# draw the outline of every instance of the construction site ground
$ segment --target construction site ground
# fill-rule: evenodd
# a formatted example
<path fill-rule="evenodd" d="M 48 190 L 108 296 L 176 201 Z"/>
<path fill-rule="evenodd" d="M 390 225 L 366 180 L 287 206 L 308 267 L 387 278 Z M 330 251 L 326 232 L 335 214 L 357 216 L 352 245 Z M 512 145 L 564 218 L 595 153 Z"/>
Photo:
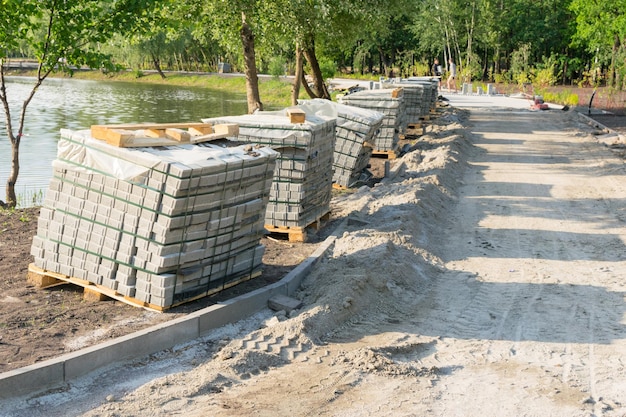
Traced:
<path fill-rule="evenodd" d="M 338 416 L 430 415 L 435 416 L 622 416 L 626 414 L 626 370 L 622 354 L 626 347 L 624 266 L 626 177 L 620 140 L 571 110 L 529 111 L 527 103 L 512 104 L 443 93 L 447 100 L 419 137 L 410 137 L 403 143 L 406 153 L 393 160 L 377 159 L 372 165 L 373 181 L 355 190 L 334 192 L 331 221 L 303 245 L 267 236 L 266 271 L 253 285 L 277 280 L 309 255 L 340 221 L 346 220 L 347 228 L 294 295 L 304 306 L 290 315 L 267 310 L 194 341 L 146 358 L 114 365 L 47 392 L 1 402 L 1 416 L 140 416 L 144 415 L 227 416 Z M 4 372 L 181 316 L 216 301 L 215 296 L 158 314 L 113 301 L 83 301 L 82 289 L 65 285 L 39 290 L 26 281 L 30 243 L 36 229 L 37 208 L 0 213 L 0 371 Z M 403 164 L 396 177 L 380 182 L 386 164 Z M 248 290 L 250 282 L 219 295 L 226 298 Z"/>

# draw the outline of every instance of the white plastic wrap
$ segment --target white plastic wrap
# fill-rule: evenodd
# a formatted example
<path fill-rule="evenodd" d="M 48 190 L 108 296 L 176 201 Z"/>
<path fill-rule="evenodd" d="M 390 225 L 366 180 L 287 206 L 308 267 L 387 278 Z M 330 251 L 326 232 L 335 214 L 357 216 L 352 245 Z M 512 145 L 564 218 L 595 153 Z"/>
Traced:
<path fill-rule="evenodd" d="M 126 160 L 106 151 L 106 147 L 115 148 L 95 139 L 91 139 L 89 131 L 81 131 L 75 132 L 65 129 L 61 129 L 61 138 L 58 143 L 57 150 L 57 159 L 63 160 L 72 163 L 77 171 L 84 171 L 93 170 L 105 172 L 119 179 L 128 180 L 145 175 L 148 171 L 159 163 L 159 159 L 154 156 L 148 155 L 142 158 L 138 158 L 143 164 Z M 129 153 L 129 159 L 133 158 Z M 121 152 L 116 149 L 116 153 Z M 96 147 L 89 146 L 91 144 Z M 104 144 L 104 148 L 100 147 Z"/>
<path fill-rule="evenodd" d="M 313 99 L 311 100 L 303 100 L 299 101 L 299 108 L 303 110 L 308 115 L 312 115 L 324 118 L 333 118 L 337 119 L 337 125 L 350 130 L 354 130 L 359 131 L 363 129 L 361 125 L 374 126 L 380 123 L 385 115 L 377 111 L 348 105 L 334 102 L 322 99 Z"/>

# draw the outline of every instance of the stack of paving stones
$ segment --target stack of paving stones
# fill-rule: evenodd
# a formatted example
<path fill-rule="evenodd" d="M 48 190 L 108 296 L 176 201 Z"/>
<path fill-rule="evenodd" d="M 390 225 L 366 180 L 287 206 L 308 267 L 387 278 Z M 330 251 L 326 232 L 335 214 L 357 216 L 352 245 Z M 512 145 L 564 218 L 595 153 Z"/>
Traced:
<path fill-rule="evenodd" d="M 379 89 L 375 90 L 364 90 L 338 97 L 338 103 L 372 110 L 385 114 L 378 133 L 375 137 L 374 152 L 385 151 L 396 151 L 398 147 L 399 135 L 402 134 L 406 125 L 405 120 L 405 105 L 402 89 Z"/>
<path fill-rule="evenodd" d="M 239 282 L 259 275 L 264 248 L 259 242 L 264 233 L 264 216 L 278 154 L 270 148 L 245 145 L 222 147 L 207 143 L 160 147 L 118 148 L 92 138 L 89 131 L 62 130 L 57 159 L 53 162 L 53 174 L 39 218 L 37 234 L 34 238 L 31 251 L 34 257 L 34 265 L 42 269 L 99 285 L 152 307 L 165 308 L 220 291 Z"/>
<path fill-rule="evenodd" d="M 312 116 L 307 116 L 303 123 L 292 123 L 286 109 L 278 112 L 259 112 L 251 115 L 229 116 L 207 119 L 203 119 L 204 123 L 218 124 L 233 123 L 239 125 L 239 134 L 237 139 L 241 142 L 261 144 L 272 148 L 280 153 L 277 162 L 265 218 L 266 225 L 279 228 L 299 228 L 303 229 L 319 220 L 330 212 L 330 203 L 332 191 L 332 170 L 336 121 Z"/>
<path fill-rule="evenodd" d="M 337 124 L 335 132 L 335 146 L 333 160 L 333 183 L 342 187 L 350 188 L 364 177 L 368 177 L 367 170 L 372 152 L 374 139 L 385 115 L 377 111 L 337 103 L 322 99 L 302 100 L 298 106 L 308 114 L 324 118 L 336 119 Z"/>
<path fill-rule="evenodd" d="M 425 87 L 424 94 L 424 99 L 425 103 L 429 103 L 429 110 L 423 115 L 428 115 L 430 110 L 434 110 L 436 106 L 439 95 L 439 80 L 435 78 L 431 77 L 410 77 L 405 80 L 410 83 L 417 83 L 422 85 Z"/>
<path fill-rule="evenodd" d="M 384 89 L 401 87 L 403 90 L 405 105 L 405 111 L 406 115 L 405 120 L 406 124 L 416 124 L 420 122 L 421 118 L 430 113 L 430 106 L 431 86 L 420 82 L 412 82 L 404 80 L 389 80 L 381 83 Z"/>

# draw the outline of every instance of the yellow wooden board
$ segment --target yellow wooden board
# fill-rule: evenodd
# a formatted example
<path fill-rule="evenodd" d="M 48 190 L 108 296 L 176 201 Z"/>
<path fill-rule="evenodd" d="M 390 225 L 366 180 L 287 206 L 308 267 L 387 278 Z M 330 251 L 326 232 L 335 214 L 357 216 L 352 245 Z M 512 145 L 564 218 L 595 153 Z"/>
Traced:
<path fill-rule="evenodd" d="M 168 146 L 177 145 L 183 143 L 195 143 L 238 135 L 238 126 L 234 124 L 214 125 L 206 123 L 164 123 L 162 124 L 131 124 L 109 125 L 91 125 L 91 132 L 92 137 L 117 147 L 135 147 Z"/>

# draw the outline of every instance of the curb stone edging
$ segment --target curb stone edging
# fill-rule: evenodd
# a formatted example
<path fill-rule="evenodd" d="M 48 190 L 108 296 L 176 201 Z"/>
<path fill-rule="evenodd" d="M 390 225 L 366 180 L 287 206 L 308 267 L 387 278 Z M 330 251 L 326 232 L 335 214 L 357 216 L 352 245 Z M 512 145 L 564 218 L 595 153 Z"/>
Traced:
<path fill-rule="evenodd" d="M 164 350 L 200 337 L 212 330 L 245 318 L 267 307 L 268 300 L 273 296 L 279 294 L 289 296 L 294 293 L 322 256 L 329 250 L 345 228 L 347 222 L 345 218 L 336 229 L 322 243 L 312 254 L 278 282 L 192 313 L 186 316 L 153 326 L 143 330 L 51 359 L 0 374 L 0 399 L 39 394 L 44 391 L 64 386 L 70 381 L 113 363 L 136 359 Z"/>
<path fill-rule="evenodd" d="M 606 141 L 600 140 L 602 137 L 609 138 L 617 138 L 620 143 L 626 143 L 626 137 L 619 133 L 598 122 L 592 118 L 577 111 L 579 118 L 584 120 L 584 121 L 592 126 L 604 131 L 608 133 L 604 135 L 598 136 L 599 142 L 609 146 L 611 145 Z"/>

